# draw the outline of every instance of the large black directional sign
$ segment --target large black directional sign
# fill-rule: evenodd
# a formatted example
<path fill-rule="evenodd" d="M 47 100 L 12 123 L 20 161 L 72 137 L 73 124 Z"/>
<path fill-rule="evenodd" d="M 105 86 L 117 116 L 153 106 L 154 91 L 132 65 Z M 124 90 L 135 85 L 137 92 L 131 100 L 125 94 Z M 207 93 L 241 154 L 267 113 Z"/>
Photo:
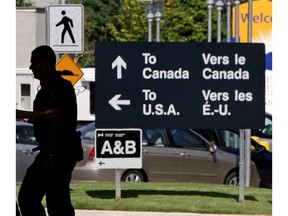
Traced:
<path fill-rule="evenodd" d="M 263 44 L 207 43 L 132 43 L 104 43 L 96 43 L 96 86 L 95 90 L 96 124 L 98 128 L 212 128 L 260 128 L 264 126 L 265 103 L 265 48 Z"/>

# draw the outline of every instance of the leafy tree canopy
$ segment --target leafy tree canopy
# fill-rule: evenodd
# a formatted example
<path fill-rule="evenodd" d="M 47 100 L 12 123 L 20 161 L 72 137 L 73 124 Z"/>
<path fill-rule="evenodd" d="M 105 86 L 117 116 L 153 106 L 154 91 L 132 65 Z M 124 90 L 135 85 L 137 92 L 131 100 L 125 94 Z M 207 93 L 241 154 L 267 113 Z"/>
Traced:
<path fill-rule="evenodd" d="M 32 3 L 30 1 L 22 0 L 16 0 L 16 7 L 23 7 L 32 6 Z"/>

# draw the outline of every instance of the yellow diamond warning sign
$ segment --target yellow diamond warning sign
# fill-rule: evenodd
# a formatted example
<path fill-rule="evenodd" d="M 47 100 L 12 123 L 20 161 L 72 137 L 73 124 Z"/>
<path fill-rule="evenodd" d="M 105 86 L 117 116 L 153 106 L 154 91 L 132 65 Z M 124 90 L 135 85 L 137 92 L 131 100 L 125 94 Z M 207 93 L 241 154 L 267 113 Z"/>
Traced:
<path fill-rule="evenodd" d="M 56 66 L 56 70 L 61 72 L 61 76 L 65 79 L 70 81 L 73 84 L 71 85 L 75 85 L 79 79 L 83 76 L 83 73 L 77 64 L 76 64 L 71 56 L 67 54 L 66 54 L 57 62 Z"/>

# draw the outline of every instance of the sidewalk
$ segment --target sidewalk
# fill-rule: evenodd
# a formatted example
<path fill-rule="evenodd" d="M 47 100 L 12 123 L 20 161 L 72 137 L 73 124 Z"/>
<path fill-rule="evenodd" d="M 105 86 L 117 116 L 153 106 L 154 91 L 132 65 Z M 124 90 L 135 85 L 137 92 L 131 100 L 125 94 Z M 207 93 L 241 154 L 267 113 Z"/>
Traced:
<path fill-rule="evenodd" d="M 216 216 L 215 214 L 210 214 L 190 213 L 177 213 L 169 212 L 171 213 L 157 212 L 136 212 L 128 211 L 130 212 L 124 211 L 119 211 L 91 210 L 75 210 L 75 216 Z M 247 215 L 233 215 L 217 214 L 217 216 L 245 216 Z M 256 215 L 259 216 L 265 216 L 263 215 Z"/>

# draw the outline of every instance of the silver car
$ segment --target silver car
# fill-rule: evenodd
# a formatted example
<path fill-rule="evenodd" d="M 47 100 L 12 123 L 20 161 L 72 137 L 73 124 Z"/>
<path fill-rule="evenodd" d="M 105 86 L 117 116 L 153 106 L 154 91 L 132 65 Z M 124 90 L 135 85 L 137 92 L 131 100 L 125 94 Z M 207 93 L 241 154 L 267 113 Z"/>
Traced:
<path fill-rule="evenodd" d="M 38 144 L 35 138 L 33 128 L 33 124 L 25 122 L 16 121 L 16 182 L 20 184 L 23 180 L 27 170 L 34 160 L 36 156 L 39 152 L 39 150 L 34 151 Z M 74 170 L 72 179 L 77 181 L 82 180 L 88 181 L 97 179 L 96 176 L 92 176 L 97 173 L 94 168 L 95 168 L 95 163 L 93 163 L 94 159 L 94 135 L 95 125 L 93 130 L 90 125 L 87 132 L 83 131 L 82 138 L 86 140 L 82 145 L 84 152 L 84 158 L 82 161 L 78 162 Z"/>
<path fill-rule="evenodd" d="M 34 160 L 36 156 L 39 152 L 39 150 L 34 151 L 38 144 L 35 138 L 33 128 L 33 124 L 25 122 L 16 121 L 16 182 L 20 184 L 23 180 L 27 170 Z M 72 180 L 91 180 L 95 178 L 91 177 L 94 172 L 90 172 L 92 171 L 95 164 L 92 162 L 94 158 L 93 148 L 94 144 L 93 129 L 85 134 L 85 140 L 89 139 L 92 140 L 91 144 L 84 143 L 83 145 L 84 155 L 84 159 L 78 163 L 74 170 Z"/>
<path fill-rule="evenodd" d="M 23 179 L 26 173 L 27 168 L 31 165 L 39 151 L 34 151 L 32 150 L 38 146 L 38 144 L 34 136 L 33 125 L 29 123 L 17 121 L 16 124 L 16 182 L 22 182 Z"/>

